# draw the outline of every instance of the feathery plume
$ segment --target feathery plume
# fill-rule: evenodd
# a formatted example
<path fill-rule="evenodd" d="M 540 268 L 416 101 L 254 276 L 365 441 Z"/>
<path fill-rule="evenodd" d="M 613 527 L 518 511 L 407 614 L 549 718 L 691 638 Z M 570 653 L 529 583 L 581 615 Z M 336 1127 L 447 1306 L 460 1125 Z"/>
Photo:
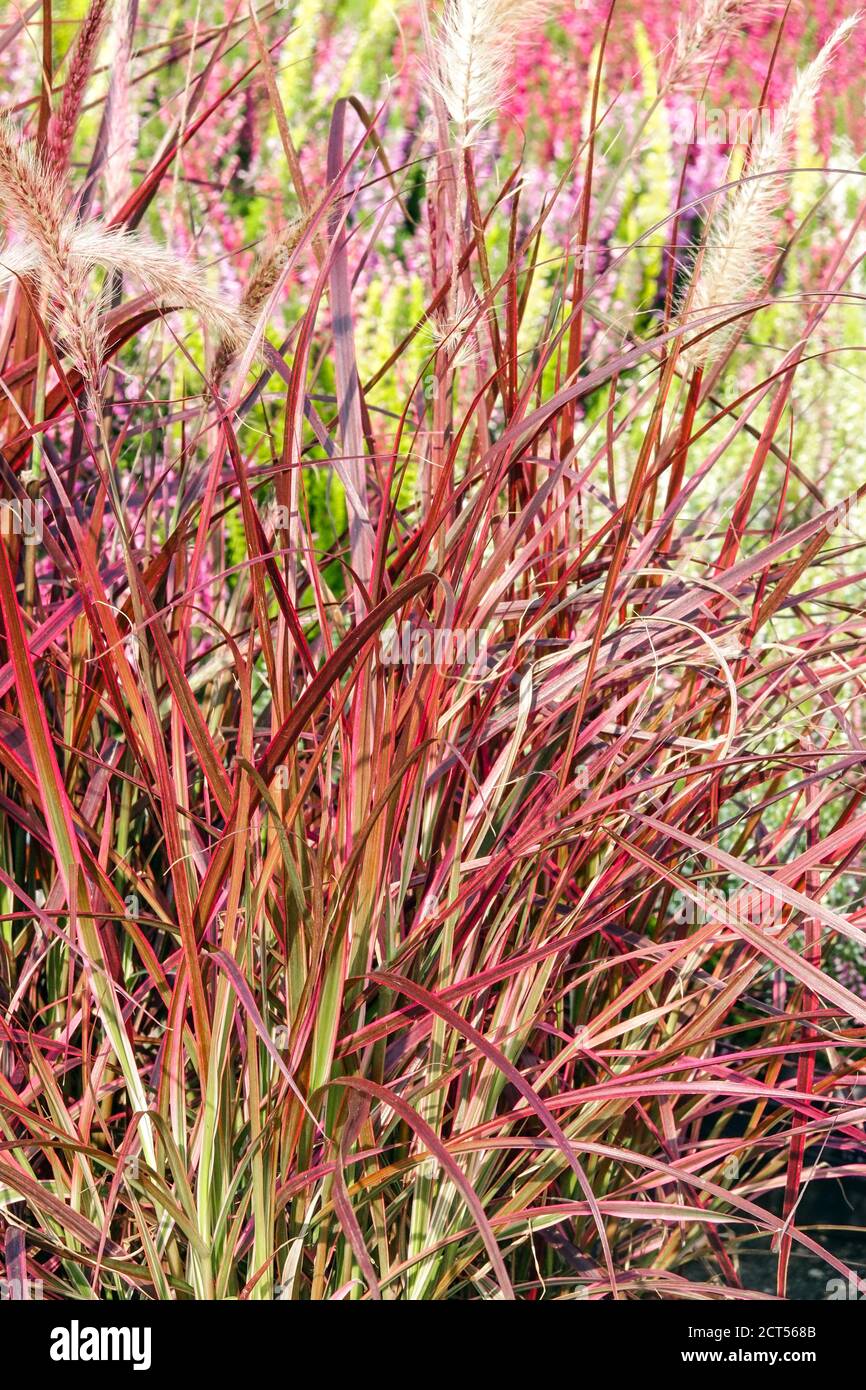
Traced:
<path fill-rule="evenodd" d="M 745 19 L 754 22 L 765 17 L 778 7 L 780 0 L 701 0 L 692 16 L 680 17 L 675 41 L 671 50 L 664 82 L 667 88 L 685 85 L 696 78 L 714 58 L 720 46 L 738 27 Z"/>
<path fill-rule="evenodd" d="M 207 287 L 200 269 L 166 246 L 157 243 L 144 233 L 132 233 L 95 220 L 76 228 L 72 235 L 70 246 L 72 256 L 89 268 L 98 267 L 106 271 L 118 271 L 138 281 L 160 306 L 189 310 L 218 335 L 236 342 L 243 334 L 243 321 L 235 306 L 225 304 Z"/>
<path fill-rule="evenodd" d="M 461 224 L 464 195 L 464 154 L 474 143 L 482 126 L 497 111 L 518 40 L 533 21 L 549 18 L 551 6 L 540 0 L 446 0 L 438 31 L 432 42 L 432 61 L 428 76 L 431 87 L 441 98 L 454 133 L 454 161 L 455 195 L 453 208 L 451 281 L 447 317 L 449 327 L 445 336 L 450 336 L 458 324 L 458 288 L 462 235 Z"/>
<path fill-rule="evenodd" d="M 95 380 L 103 342 L 99 308 L 88 298 L 86 269 L 69 254 L 73 222 L 66 210 L 63 189 L 56 172 L 21 135 L 7 116 L 0 118 L 0 207 L 28 246 L 33 275 L 49 290 L 49 322 L 56 333 L 65 343 L 85 378 Z"/>
<path fill-rule="evenodd" d="M 243 335 L 243 320 L 234 306 L 227 306 L 207 288 L 199 269 L 141 233 L 132 233 L 94 221 L 81 224 L 67 206 L 58 173 L 19 133 L 7 116 L 0 120 L 0 207 L 22 241 L 22 248 L 16 244 L 0 255 L 8 275 L 27 272 L 47 295 L 49 322 L 92 388 L 99 379 L 104 345 L 103 293 L 90 291 L 90 276 L 94 268 L 122 272 L 136 279 L 163 307 L 190 309 L 223 340 L 236 341 Z"/>
<path fill-rule="evenodd" d="M 784 181 L 781 177 L 792 135 L 802 117 L 810 111 L 835 52 L 861 18 L 859 11 L 838 25 L 813 61 L 797 74 L 789 99 L 767 129 L 760 130 L 745 177 L 725 199 L 722 208 L 713 216 L 707 241 L 697 262 L 690 289 L 683 298 L 688 320 L 707 317 L 712 310 L 736 310 L 763 280 L 766 266 L 765 248 L 771 243 L 777 213 L 784 196 Z M 690 365 L 703 367 L 722 354 L 736 333 L 736 324 L 726 324 L 686 349 L 685 358 Z"/>
<path fill-rule="evenodd" d="M 50 160 L 58 169 L 66 166 L 83 100 L 86 85 L 108 16 L 111 0 L 92 0 L 68 57 L 65 81 L 58 109 L 51 115 L 46 135 L 46 142 Z"/>
<path fill-rule="evenodd" d="M 457 130 L 459 143 L 470 145 L 480 129 L 498 108 L 515 48 L 522 34 L 533 21 L 549 15 L 551 7 L 538 0 L 447 0 L 434 44 L 434 55 L 429 81 L 442 98 L 449 117 Z"/>

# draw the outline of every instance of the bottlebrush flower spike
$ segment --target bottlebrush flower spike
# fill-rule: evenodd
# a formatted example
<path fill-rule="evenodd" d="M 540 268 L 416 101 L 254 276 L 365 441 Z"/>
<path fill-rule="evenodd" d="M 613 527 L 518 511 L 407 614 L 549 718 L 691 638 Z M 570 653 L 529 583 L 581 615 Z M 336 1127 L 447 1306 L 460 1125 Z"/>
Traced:
<path fill-rule="evenodd" d="M 467 299 L 462 293 L 458 294 L 452 315 L 444 311 L 430 317 L 425 326 L 425 335 L 436 350 L 445 350 L 450 368 L 457 368 L 476 364 L 480 358 L 477 334 L 470 332 L 471 322 L 478 312 L 476 303 Z"/>
<path fill-rule="evenodd" d="M 720 45 L 744 22 L 757 22 L 778 8 L 779 0 L 706 0 L 701 0 L 694 14 L 680 19 L 674 44 L 671 50 L 665 81 L 667 87 L 684 86 L 701 74 L 717 55 Z"/>
<path fill-rule="evenodd" d="M 790 142 L 800 120 L 809 113 L 835 53 L 861 19 L 859 11 L 838 25 L 813 61 L 797 75 L 790 97 L 783 108 L 760 134 L 744 178 L 733 191 L 724 196 L 723 206 L 713 215 L 708 237 L 697 262 L 690 289 L 684 297 L 683 310 L 689 320 L 699 319 L 706 323 L 711 311 L 734 312 L 762 282 L 766 268 L 766 249 L 772 238 L 776 216 L 784 196 L 783 170 Z M 736 323 L 724 325 L 688 347 L 684 355 L 690 365 L 703 367 L 718 358 L 730 343 L 736 331 Z"/>
<path fill-rule="evenodd" d="M 48 126 L 46 140 L 50 161 L 59 168 L 66 166 L 83 100 L 86 85 L 111 7 L 111 0 L 92 0 L 68 58 L 65 83 L 58 108 L 51 116 Z"/>
<path fill-rule="evenodd" d="M 272 238 L 256 261 L 242 295 L 237 315 L 227 326 L 227 330 L 218 343 L 214 361 L 213 376 L 218 385 L 243 339 L 252 334 L 259 313 L 292 255 L 297 248 L 314 215 L 312 212 L 292 221 L 276 236 Z"/>
<path fill-rule="evenodd" d="M 140 232 L 135 234 L 94 221 L 81 223 L 67 206 L 64 187 L 57 173 L 19 132 L 10 119 L 0 118 L 0 208 L 22 241 L 0 254 L 0 284 L 17 274 L 27 273 L 37 281 L 49 297 L 49 320 L 87 380 L 94 384 L 98 376 L 103 344 L 102 295 L 90 292 L 89 279 L 94 266 L 109 271 L 119 270 L 135 278 L 160 304 L 174 308 L 186 308 L 197 314 L 222 340 L 233 341 L 242 335 L 243 318 L 233 306 L 225 306 L 208 288 L 199 269 Z"/>
<path fill-rule="evenodd" d="M 244 333 L 244 317 L 234 305 L 226 305 L 206 284 L 200 268 L 177 254 L 172 248 L 158 243 L 145 234 L 107 226 L 99 221 L 91 221 L 76 229 L 70 240 L 71 255 L 89 268 L 96 266 L 109 272 L 118 270 L 139 282 L 160 305 L 192 311 L 208 327 L 223 338 L 235 343 Z"/>
<path fill-rule="evenodd" d="M 531 24 L 549 16 L 551 7 L 536 0 L 447 0 L 434 45 L 434 60 L 430 77 L 431 84 L 441 97 L 462 144 L 471 144 L 480 129 L 499 107 L 516 45 Z"/>
<path fill-rule="evenodd" d="M 0 207 L 23 240 L 25 251 L 5 253 L 6 277 L 25 262 L 28 272 L 47 288 L 50 296 L 49 319 L 56 333 L 68 345 L 70 353 L 87 380 L 95 380 L 101 358 L 102 339 L 99 308 L 88 300 L 86 270 L 69 252 L 75 221 L 65 209 L 63 189 L 56 173 L 29 142 L 23 141 L 14 124 L 5 116 L 0 121 Z"/>

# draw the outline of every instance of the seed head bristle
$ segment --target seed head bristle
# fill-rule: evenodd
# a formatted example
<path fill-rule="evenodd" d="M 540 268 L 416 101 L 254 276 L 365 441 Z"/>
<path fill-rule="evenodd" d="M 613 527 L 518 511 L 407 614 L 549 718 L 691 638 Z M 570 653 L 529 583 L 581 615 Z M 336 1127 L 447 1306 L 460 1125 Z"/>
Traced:
<path fill-rule="evenodd" d="M 425 333 L 436 351 L 444 351 L 449 369 L 455 369 L 475 363 L 479 357 L 477 337 L 471 330 L 471 324 L 478 311 L 478 305 L 459 291 L 452 313 L 444 310 L 430 317 L 425 325 Z"/>
<path fill-rule="evenodd" d="M 237 338 L 242 335 L 243 322 L 235 307 L 227 304 L 207 286 L 201 270 L 168 247 L 157 243 L 144 233 L 133 233 L 94 220 L 76 228 L 71 238 L 71 254 L 88 268 L 98 267 L 106 271 L 119 271 L 139 282 L 163 307 L 189 310 L 198 316 L 204 325 L 217 334 Z"/>
<path fill-rule="evenodd" d="M 32 272 L 47 289 L 49 296 L 49 321 L 87 380 L 95 380 L 103 346 L 100 307 L 88 296 L 86 271 L 69 252 L 75 222 L 66 210 L 63 188 L 56 173 L 30 143 L 23 141 L 12 121 L 3 116 L 0 120 L 0 207 L 27 246 Z"/>

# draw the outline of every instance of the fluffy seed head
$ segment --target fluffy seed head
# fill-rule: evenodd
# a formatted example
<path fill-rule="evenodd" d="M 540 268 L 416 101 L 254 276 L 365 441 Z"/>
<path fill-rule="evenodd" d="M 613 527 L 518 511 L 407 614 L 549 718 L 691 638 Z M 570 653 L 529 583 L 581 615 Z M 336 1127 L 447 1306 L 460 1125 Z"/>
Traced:
<path fill-rule="evenodd" d="M 497 110 L 501 100 L 508 71 L 516 45 L 531 23 L 549 15 L 551 9 L 537 0 L 447 0 L 435 40 L 433 65 L 428 79 L 441 97 L 462 144 L 471 144 L 481 127 Z"/>
<path fill-rule="evenodd" d="M 95 221 L 79 223 L 73 211 L 67 207 L 57 172 L 24 140 L 9 119 L 0 117 L 0 207 L 21 242 L 1 254 L 7 277 L 27 272 L 48 295 L 49 321 L 91 386 L 98 380 L 104 345 L 103 295 L 90 289 L 91 274 L 95 267 L 107 272 L 120 271 L 137 281 L 161 306 L 191 310 L 222 340 L 235 343 L 243 336 L 244 320 L 235 307 L 224 303 L 209 289 L 199 269 L 144 234 L 127 232 Z"/>
<path fill-rule="evenodd" d="M 698 78 L 715 56 L 720 46 L 744 20 L 754 22 L 777 9 L 781 0 L 700 0 L 693 14 L 681 18 L 678 24 L 676 38 L 670 53 L 665 80 L 666 87 L 684 86 Z"/>
<path fill-rule="evenodd" d="M 0 121 L 0 211 L 4 212 L 25 246 L 28 267 L 49 293 L 49 321 L 87 380 L 95 381 L 103 345 L 100 309 L 87 294 L 87 270 L 69 253 L 75 222 L 67 211 L 62 187 L 56 173 L 30 144 L 24 141 L 11 121 L 4 116 Z M 9 266 L 9 253 L 3 256 Z"/>
<path fill-rule="evenodd" d="M 708 238 L 686 298 L 689 319 L 707 319 L 713 312 L 736 311 L 762 281 L 766 267 L 766 247 L 772 240 L 776 217 L 784 195 L 784 181 L 781 176 L 792 137 L 801 118 L 811 110 L 835 52 L 861 18 L 859 12 L 839 24 L 814 60 L 798 73 L 788 101 L 756 142 L 746 175 L 713 217 Z M 704 366 L 721 355 L 736 333 L 736 324 L 726 324 L 687 349 L 685 356 L 690 365 Z"/>
<path fill-rule="evenodd" d="M 162 307 L 188 309 L 215 333 L 236 341 L 243 333 L 243 322 L 234 305 L 224 303 L 207 285 L 200 269 L 167 246 L 159 244 L 143 233 L 132 233 L 97 222 L 89 222 L 76 229 L 71 238 L 71 254 L 88 268 L 98 267 L 106 271 L 119 271 L 140 283 Z"/>

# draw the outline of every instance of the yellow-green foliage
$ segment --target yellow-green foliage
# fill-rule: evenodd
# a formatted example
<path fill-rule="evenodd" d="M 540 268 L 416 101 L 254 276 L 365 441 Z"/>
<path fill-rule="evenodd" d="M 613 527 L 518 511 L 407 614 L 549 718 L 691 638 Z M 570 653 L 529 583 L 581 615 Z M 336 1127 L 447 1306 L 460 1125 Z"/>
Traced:
<path fill-rule="evenodd" d="M 372 0 L 369 6 L 365 5 L 366 12 L 356 45 L 345 66 L 340 92 L 343 97 L 367 86 L 365 80 L 372 73 L 375 77 L 375 89 L 379 86 L 382 71 L 381 62 L 383 54 L 390 48 L 397 25 L 397 14 L 401 6 L 401 0 Z"/>
<path fill-rule="evenodd" d="M 292 30 L 281 53 L 279 84 L 280 94 L 293 133 L 299 141 L 307 127 L 307 119 L 310 107 L 310 90 L 312 78 L 312 61 L 318 40 L 322 22 L 328 8 L 324 0 L 299 0 L 294 10 Z"/>
<path fill-rule="evenodd" d="M 418 275 L 396 278 L 392 271 L 387 281 L 378 275 L 372 278 L 359 304 L 356 321 L 356 349 L 359 371 L 363 382 L 373 377 L 411 328 L 423 319 L 425 308 L 424 286 Z M 377 410 L 384 415 L 373 422 L 377 433 L 388 439 L 394 436 L 398 421 L 430 355 L 430 342 L 422 332 L 415 336 L 398 363 L 385 374 L 368 396 L 368 404 L 375 417 Z M 409 462 L 400 494 L 401 505 L 411 499 L 416 472 L 415 464 Z M 404 433 L 400 448 L 404 456 L 409 451 L 413 432 L 411 426 Z"/>

